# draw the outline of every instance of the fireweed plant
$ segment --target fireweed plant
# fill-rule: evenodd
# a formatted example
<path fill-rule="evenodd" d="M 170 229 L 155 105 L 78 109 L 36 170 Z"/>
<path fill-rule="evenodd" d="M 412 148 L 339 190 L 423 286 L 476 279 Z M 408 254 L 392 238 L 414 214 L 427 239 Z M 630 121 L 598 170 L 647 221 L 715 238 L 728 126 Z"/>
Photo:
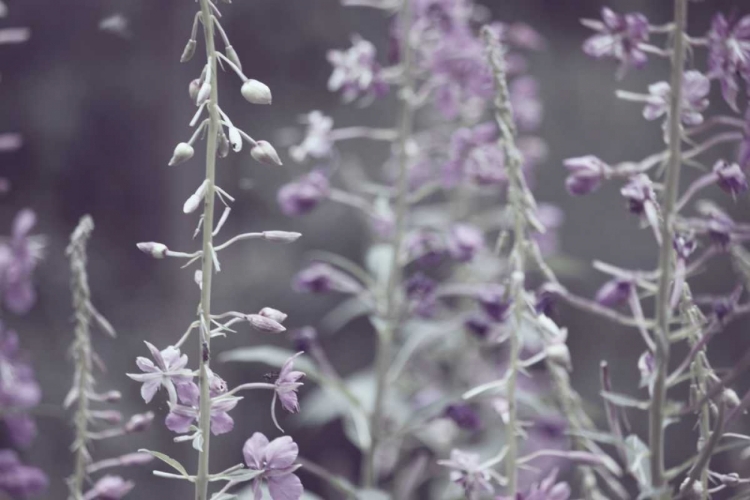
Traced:
<path fill-rule="evenodd" d="M 118 402 L 121 398 L 120 391 L 109 391 L 101 392 L 96 389 L 97 369 L 102 369 L 101 359 L 94 350 L 91 333 L 91 323 L 95 324 L 102 332 L 112 338 L 116 336 L 114 329 L 92 304 L 87 272 L 87 244 L 94 228 L 93 219 L 89 216 L 84 216 L 73 233 L 67 250 L 71 271 L 71 285 L 75 322 L 75 338 L 70 350 L 75 367 L 73 384 L 64 402 L 66 408 L 74 408 L 73 423 L 75 430 L 75 440 L 71 447 L 74 457 L 74 470 L 68 481 L 70 500 L 118 499 L 123 497 L 134 487 L 134 483 L 116 475 L 106 473 L 95 481 L 91 480 L 92 475 L 118 467 L 146 464 L 153 460 L 153 456 L 147 453 L 137 452 L 106 459 L 93 459 L 91 449 L 96 442 L 144 431 L 149 427 L 155 416 L 151 412 L 134 415 L 124 423 L 122 414 L 116 410 L 94 407 Z"/>
<path fill-rule="evenodd" d="M 298 412 L 297 390 L 305 373 L 294 370 L 294 356 L 290 356 L 278 374 L 270 381 L 243 384 L 230 389 L 222 378 L 211 369 L 212 339 L 234 331 L 231 326 L 246 323 L 259 333 L 283 333 L 286 314 L 267 306 L 252 314 L 233 311 L 216 314 L 211 309 L 212 276 L 220 271 L 219 253 L 242 240 L 264 240 L 277 244 L 293 242 L 300 237 L 299 233 L 279 231 L 250 232 L 235 236 L 222 243 L 214 243 L 230 212 L 231 195 L 215 184 L 216 159 L 226 157 L 231 151 L 240 152 L 245 144 L 249 145 L 251 156 L 259 162 L 273 166 L 282 165 L 278 155 L 269 142 L 254 139 L 233 124 L 228 115 L 219 105 L 218 78 L 220 69 L 237 75 L 241 81 L 241 95 L 252 104 L 270 105 L 272 98 L 270 89 L 263 83 L 245 76 L 238 54 L 219 21 L 222 14 L 211 0 L 200 0 L 189 40 L 181 57 L 182 62 L 190 61 L 196 53 L 198 30 L 202 25 L 207 59 L 199 77 L 189 84 L 189 95 L 198 110 L 190 125 L 196 128 L 190 139 L 177 145 L 169 165 L 175 166 L 191 159 L 194 154 L 194 144 L 200 138 L 206 138 L 205 179 L 184 204 L 184 212 L 189 215 L 204 206 L 195 236 L 202 232 L 202 249 L 191 252 L 172 251 L 163 243 L 149 242 L 137 244 L 140 250 L 155 258 L 174 258 L 186 261 L 185 268 L 199 261 L 202 268 L 195 271 L 195 281 L 200 291 L 196 320 L 190 324 L 185 333 L 172 344 L 162 348 L 146 343 L 151 357 L 139 357 L 136 362 L 141 373 L 129 374 L 130 378 L 141 383 L 141 395 L 146 403 L 151 402 L 160 390 L 164 389 L 170 410 L 165 421 L 166 428 L 180 435 L 174 440 L 191 442 L 198 455 L 197 471 L 191 475 L 180 462 L 156 451 L 147 451 L 173 468 L 177 473 L 154 471 L 159 476 L 194 483 L 196 500 L 208 500 L 210 483 L 223 482 L 224 486 L 209 498 L 215 500 L 226 500 L 237 497 L 228 491 L 239 484 L 252 482 L 251 491 L 256 500 L 263 496 L 262 485 L 266 485 L 272 500 L 298 500 L 303 492 L 302 484 L 294 472 L 299 466 L 295 462 L 299 448 L 290 436 L 284 436 L 271 440 L 259 432 L 251 436 L 243 447 L 244 463 L 218 473 L 211 473 L 209 466 L 210 436 L 229 433 L 235 424 L 229 413 L 242 399 L 239 393 L 250 390 L 268 390 L 272 392 L 271 411 L 274 421 L 277 401 L 288 412 Z M 199 348 L 198 365 L 194 370 L 188 367 L 188 356 L 180 351 L 192 336 Z M 222 214 L 215 223 L 216 198 L 225 206 Z M 217 39 L 223 43 L 223 53 L 217 46 Z"/>
<path fill-rule="evenodd" d="M 291 333 L 295 349 L 243 348 L 223 355 L 226 360 L 280 364 L 296 351 L 305 351 L 305 372 L 323 388 L 308 397 L 301 420 L 316 424 L 342 417 L 348 438 L 363 452 L 359 480 L 340 477 L 315 464 L 305 468 L 348 497 L 384 494 L 406 499 L 428 490 L 430 498 L 540 498 L 568 499 L 571 486 L 556 479 L 558 469 L 575 463 L 586 498 L 609 498 L 599 491 L 598 477 L 619 497 L 628 498 L 618 478 L 623 469 L 589 437 L 595 429 L 569 383 L 570 357 L 565 344 L 566 332 L 545 315 L 558 281 L 544 259 L 554 253 L 561 214 L 556 207 L 536 203 L 530 189 L 534 167 L 545 158 L 545 144 L 535 133 L 543 114 L 536 80 L 528 74 L 525 53 L 543 49 L 545 40 L 526 24 L 490 23 L 485 8 L 465 0 L 350 0 L 344 4 L 378 9 L 390 18 L 387 65 L 373 43 L 353 35 L 351 47 L 327 54 L 333 70 L 327 86 L 347 101 L 366 106 L 394 94 L 399 108 L 394 129 L 363 126 L 334 128 L 334 119 L 314 110 L 302 118 L 307 129 L 303 140 L 288 151 L 296 162 L 310 166 L 306 174 L 281 188 L 277 196 L 282 211 L 291 216 L 304 215 L 327 199 L 361 211 L 372 225 L 373 240 L 362 265 L 322 251 L 294 278 L 293 287 L 302 293 L 338 293 L 350 296 L 320 322 L 320 329 L 330 332 L 346 328 L 356 317 L 367 316 L 378 338 L 374 367 L 343 378 L 331 364 L 315 327 L 305 327 Z M 338 142 L 364 140 L 384 143 L 391 153 L 380 176 L 366 177 L 348 163 L 344 168 Z M 552 283 L 535 293 L 527 288 L 544 278 Z"/>

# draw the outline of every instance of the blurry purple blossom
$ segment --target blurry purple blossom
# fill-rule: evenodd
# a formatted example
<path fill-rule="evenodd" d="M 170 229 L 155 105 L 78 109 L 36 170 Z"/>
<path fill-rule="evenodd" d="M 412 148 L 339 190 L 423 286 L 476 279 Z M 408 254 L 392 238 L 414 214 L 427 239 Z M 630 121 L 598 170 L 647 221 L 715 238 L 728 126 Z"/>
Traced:
<path fill-rule="evenodd" d="M 654 202 L 656 198 L 652 182 L 649 177 L 644 174 L 638 174 L 630 179 L 629 183 L 621 188 L 621 193 L 628 203 L 628 207 L 631 212 L 639 215 L 644 213 L 649 205 L 655 208 Z"/>
<path fill-rule="evenodd" d="M 191 425 L 199 419 L 200 395 L 199 387 L 193 382 L 177 385 L 177 393 L 180 404 L 170 403 L 170 412 L 167 416 L 165 422 L 167 428 L 179 434 L 187 433 Z M 210 408 L 211 432 L 215 435 L 223 434 L 231 431 L 234 426 L 234 420 L 229 416 L 228 412 L 233 409 L 241 398 L 226 395 L 227 390 L 226 383 L 217 375 L 209 370 L 210 395 L 211 399 Z"/>
<path fill-rule="evenodd" d="M 376 50 L 374 45 L 355 34 L 352 38 L 352 46 L 345 51 L 337 50 L 328 51 L 328 59 L 334 68 L 328 82 L 328 89 L 333 92 L 341 91 L 346 102 L 351 102 L 362 96 L 373 98 L 384 96 L 388 90 L 388 85 L 383 78 L 381 68 L 376 59 Z"/>
<path fill-rule="evenodd" d="M 437 287 L 437 282 L 420 272 L 417 272 L 406 280 L 404 284 L 406 295 L 409 301 L 410 307 L 418 316 L 427 318 L 433 316 L 437 307 L 437 302 L 434 293 Z"/>
<path fill-rule="evenodd" d="M 615 307 L 623 303 L 627 302 L 633 289 L 633 285 L 632 281 L 623 279 L 614 279 L 605 283 L 597 292 L 595 298 L 596 302 L 606 307 Z"/>
<path fill-rule="evenodd" d="M 455 403 L 447 406 L 444 412 L 445 416 L 453 421 L 459 428 L 472 431 L 480 430 L 481 426 L 481 420 L 477 411 L 477 410 L 467 403 Z"/>
<path fill-rule="evenodd" d="M 723 97 L 728 104 L 738 112 L 737 99 L 739 88 L 736 75 L 740 74 L 746 82 L 750 81 L 750 15 L 746 15 L 735 22 L 719 13 L 714 16 L 710 30 L 707 36 L 709 45 L 708 64 L 710 78 L 718 79 L 720 83 Z"/>
<path fill-rule="evenodd" d="M 488 472 L 480 468 L 480 455 L 455 449 L 451 453 L 449 460 L 442 460 L 438 461 L 439 464 L 450 469 L 450 479 L 462 487 L 467 496 L 471 498 L 477 493 L 491 493 L 495 490 L 490 482 L 490 476 Z"/>
<path fill-rule="evenodd" d="M 282 366 L 279 374 L 274 383 L 276 394 L 283 408 L 291 413 L 296 413 L 300 410 L 297 391 L 303 384 L 300 380 L 306 375 L 302 371 L 294 371 L 293 363 L 295 359 L 303 353 L 299 352 L 293 356 L 286 360 Z"/>
<path fill-rule="evenodd" d="M 451 138 L 450 151 L 450 158 L 444 168 L 445 181 L 448 186 L 453 186 L 466 177 L 479 185 L 486 185 L 502 183 L 506 180 L 504 151 L 499 147 L 497 127 L 494 123 L 484 123 L 472 128 L 463 128 L 456 131 Z"/>
<path fill-rule="evenodd" d="M 510 499 L 502 496 L 497 498 L 497 500 L 567 500 L 571 498 L 571 488 L 566 482 L 557 482 L 558 469 L 554 469 L 543 479 L 537 483 L 532 484 L 525 492 L 518 493 L 514 499 Z"/>
<path fill-rule="evenodd" d="M 8 495 L 12 498 L 24 498 L 37 495 L 47 489 L 48 483 L 47 476 L 39 468 L 23 465 L 14 451 L 6 449 L 0 451 L 0 491 Z"/>
<path fill-rule="evenodd" d="M 477 299 L 481 308 L 488 317 L 497 322 L 505 321 L 505 317 L 511 305 L 507 297 L 506 291 L 504 287 L 500 285 L 491 285 L 483 288 L 477 295 Z"/>
<path fill-rule="evenodd" d="M 641 68 L 647 63 L 647 55 L 642 49 L 642 45 L 649 41 L 649 23 L 647 18 L 639 13 L 618 14 L 607 7 L 603 7 L 601 13 L 602 21 L 586 19 L 582 21 L 584 25 L 598 32 L 586 40 L 583 45 L 583 51 L 588 55 L 597 59 L 606 58 L 614 59 L 620 62 L 619 76 L 623 75 L 630 68 Z"/>
<path fill-rule="evenodd" d="M 510 97 L 516 123 L 521 130 L 526 131 L 533 131 L 538 129 L 541 124 L 543 117 L 543 106 L 539 94 L 539 84 L 536 79 L 530 76 L 521 76 L 512 81 L 510 85 Z"/>
<path fill-rule="evenodd" d="M 729 163 L 724 160 L 718 160 L 714 166 L 713 171 L 718 177 L 718 186 L 726 192 L 734 196 L 742 193 L 748 190 L 748 182 L 745 174 L 737 163 Z"/>
<path fill-rule="evenodd" d="M 331 153 L 334 143 L 330 135 L 333 128 L 333 119 L 316 110 L 309 113 L 303 117 L 303 123 L 307 124 L 307 129 L 305 137 L 299 145 L 290 148 L 290 156 L 297 162 L 304 162 L 307 158 L 318 159 L 322 159 L 328 157 Z"/>
<path fill-rule="evenodd" d="M 329 195 L 330 185 L 328 178 L 321 171 L 315 170 L 291 183 L 282 186 L 278 193 L 278 202 L 283 213 L 288 216 L 298 216 L 309 212 L 316 208 L 320 201 L 324 199 Z"/>
<path fill-rule="evenodd" d="M 574 195 L 584 195 L 596 191 L 611 172 L 611 167 L 595 156 L 588 155 L 581 157 L 569 158 L 563 163 L 570 173 L 566 180 L 566 186 L 569 192 Z"/>
<path fill-rule="evenodd" d="M 263 434 L 256 432 L 246 442 L 243 447 L 243 455 L 248 468 L 255 471 L 263 472 L 253 480 L 252 488 L 255 500 L 261 500 L 262 496 L 261 484 L 265 479 L 272 500 L 298 500 L 303 492 L 303 487 L 299 478 L 293 472 L 299 467 L 294 464 L 299 452 L 298 445 L 288 436 L 282 436 L 271 441 Z"/>
<path fill-rule="evenodd" d="M 547 256 L 557 253 L 559 245 L 559 230 L 563 224 L 565 217 L 563 212 L 559 207 L 545 203 L 540 203 L 537 208 L 536 215 L 537 220 L 544 226 L 545 230 L 543 233 L 537 232 L 533 233 L 532 237 L 536 242 L 543 256 Z"/>
<path fill-rule="evenodd" d="M 344 272 L 327 263 L 321 262 L 314 262 L 304 269 L 297 273 L 293 280 L 293 287 L 295 291 L 300 292 L 318 293 L 337 292 L 351 294 L 355 294 L 362 291 L 362 287 L 360 283 Z"/>
<path fill-rule="evenodd" d="M 134 488 L 135 484 L 131 481 L 127 481 L 120 476 L 106 475 L 97 481 L 91 490 L 84 495 L 83 500 L 119 500 L 123 498 Z"/>
<path fill-rule="evenodd" d="M 43 239 L 37 236 L 31 236 L 30 233 L 36 223 L 36 215 L 31 209 L 24 209 L 19 212 L 14 219 L 10 240 L 6 243 L 0 244 L 0 287 L 2 287 L 3 300 L 7 308 L 17 314 L 24 314 L 30 310 L 36 300 L 36 294 L 32 281 L 32 274 L 43 254 L 44 245 Z"/>
<path fill-rule="evenodd" d="M 466 262 L 471 261 L 480 250 L 484 248 L 484 234 L 480 229 L 473 225 L 460 223 L 453 226 L 448 233 L 447 242 L 447 248 L 451 258 L 459 262 Z"/>
<path fill-rule="evenodd" d="M 520 49 L 536 51 L 545 50 L 547 43 L 542 35 L 528 24 L 521 22 L 517 22 L 509 25 L 501 22 L 494 22 L 492 27 L 498 35 L 500 40 L 508 43 Z"/>
<path fill-rule="evenodd" d="M 171 345 L 161 351 L 149 342 L 145 342 L 155 362 L 145 357 L 136 358 L 136 364 L 145 373 L 139 374 L 127 374 L 128 377 L 143 384 L 141 388 L 141 396 L 147 404 L 151 401 L 159 388 L 163 386 L 167 390 L 170 403 L 177 403 L 177 388 L 192 381 L 193 376 L 191 371 L 186 368 L 188 361 L 187 355 L 181 354 L 179 349 Z"/>
<path fill-rule="evenodd" d="M 24 413 L 39 404 L 41 397 L 41 390 L 31 366 L 25 359 L 20 349 L 18 336 L 14 331 L 6 330 L 0 324 L 0 407 L 10 411 L 3 418 L 10 439 L 18 446 L 27 446 L 36 434 L 36 427 L 32 418 Z"/>
<path fill-rule="evenodd" d="M 437 265 L 441 262 L 447 251 L 443 237 L 437 232 L 425 229 L 418 229 L 408 234 L 405 241 L 405 245 L 409 260 L 423 267 L 432 267 Z"/>
<path fill-rule="evenodd" d="M 491 329 L 491 325 L 484 316 L 477 315 L 473 315 L 464 320 L 464 326 L 473 334 L 481 339 L 483 339 L 487 337 Z"/>
<path fill-rule="evenodd" d="M 681 122 L 688 127 L 702 124 L 704 119 L 702 113 L 709 106 L 708 94 L 710 90 L 710 80 L 696 69 L 684 72 L 683 83 L 683 92 L 681 108 Z M 667 113 L 669 108 L 669 97 L 671 93 L 671 88 L 669 82 L 661 81 L 650 85 L 648 102 L 643 111 L 644 118 L 650 121 L 655 120 Z"/>

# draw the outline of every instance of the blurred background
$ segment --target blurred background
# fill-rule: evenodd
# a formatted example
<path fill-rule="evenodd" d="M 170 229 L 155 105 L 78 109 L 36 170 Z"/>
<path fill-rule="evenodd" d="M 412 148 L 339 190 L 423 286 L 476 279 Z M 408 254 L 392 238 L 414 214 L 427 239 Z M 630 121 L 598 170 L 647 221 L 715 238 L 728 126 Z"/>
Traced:
<path fill-rule="evenodd" d="M 195 110 L 188 98 L 188 82 L 196 77 L 201 63 L 179 64 L 195 10 L 190 0 L 11 0 L 2 27 L 26 26 L 32 33 L 28 44 L 0 46 L 0 132 L 21 132 L 25 144 L 19 151 L 0 155 L 0 172 L 13 186 L 0 205 L 0 221 L 7 235 L 13 215 L 24 206 L 36 210 L 39 219 L 38 232 L 48 236 L 47 255 L 36 274 L 39 302 L 27 317 L 4 317 L 4 322 L 19 332 L 24 349 L 28 351 L 44 391 L 43 414 L 38 418 L 39 436 L 24 458 L 47 471 L 53 481 L 46 498 L 65 498 L 64 478 L 71 472 L 69 416 L 58 409 L 73 379 L 67 351 L 73 337 L 68 265 L 64 253 L 69 234 L 83 214 L 91 214 L 97 226 L 90 247 L 90 278 L 95 304 L 119 331 L 117 341 L 97 337 L 97 348 L 108 367 L 99 387 L 123 391 L 123 412 L 146 412 L 138 386 L 123 374 L 135 370 L 134 357 L 145 354 L 144 339 L 162 347 L 174 341 L 193 319 L 198 296 L 191 272 L 180 271 L 178 262 L 153 260 L 136 250 L 136 242 L 156 240 L 178 249 L 192 249 L 195 218 L 183 215 L 181 206 L 203 178 L 203 163 L 195 160 L 170 169 L 166 166 L 175 144 L 188 138 L 188 124 Z M 644 122 L 640 107 L 614 99 L 616 87 L 642 92 L 650 82 L 665 79 L 666 64 L 659 61 L 617 83 L 613 64 L 592 62 L 579 49 L 589 32 L 579 24 L 580 17 L 599 17 L 600 0 L 483 0 L 499 21 L 527 21 L 550 41 L 547 51 L 533 56 L 531 73 L 540 78 L 546 118 L 540 135 L 549 143 L 549 159 L 537 172 L 536 197 L 560 205 L 567 217 L 560 233 L 563 254 L 580 264 L 582 272 L 566 280 L 569 288 L 590 297 L 606 278 L 589 267 L 595 257 L 623 267 L 654 269 L 656 253 L 652 239 L 627 212 L 614 184 L 583 200 L 566 195 L 562 159 L 591 153 L 612 162 L 644 157 L 662 148 L 658 122 Z M 224 9 L 223 24 L 249 75 L 270 85 L 275 98 L 271 107 L 250 106 L 240 97 L 239 82 L 228 74 L 221 86 L 222 102 L 234 121 L 255 137 L 277 140 L 280 130 L 298 124 L 299 115 L 318 108 L 344 125 L 367 122 L 386 126 L 392 119 L 390 104 L 359 111 L 325 90 L 330 71 L 326 51 L 348 46 L 350 35 L 356 32 L 384 47 L 387 21 L 373 10 L 341 8 L 337 0 L 236 0 Z M 223 272 L 215 280 L 214 305 L 219 310 L 253 311 L 267 305 L 290 313 L 287 327 L 314 324 L 337 300 L 293 294 L 289 282 L 309 250 L 323 248 L 360 261 L 367 241 L 367 228 L 347 209 L 329 203 L 305 218 L 291 219 L 282 216 L 274 199 L 278 186 L 296 176 L 294 167 L 269 168 L 240 153 L 219 163 L 219 184 L 237 198 L 224 234 L 267 229 L 299 230 L 305 236 L 295 245 L 244 244 L 233 247 L 222 257 Z M 609 359 L 616 388 L 636 386 L 638 378 L 636 363 L 643 347 L 635 333 L 561 306 L 557 320 L 570 330 L 574 385 L 598 412 L 598 365 Z M 233 433 L 213 439 L 213 469 L 218 470 L 241 462 L 241 443 L 255 430 L 273 431 L 265 395 L 251 395 L 233 413 L 237 424 Z M 286 429 L 300 444 L 303 456 L 352 469 L 357 455 L 335 423 L 316 433 L 295 429 L 294 418 L 285 417 Z M 371 363 L 373 339 L 368 330 L 357 325 L 324 340 L 334 364 L 345 374 Z M 102 444 L 93 451 L 106 457 L 145 446 L 193 461 L 188 445 L 176 445 L 166 428 L 156 424 L 146 434 Z M 714 366 L 729 366 L 750 347 L 747 322 L 733 324 L 710 349 Z M 155 478 L 140 468 L 128 472 L 138 483 L 132 498 L 151 498 L 168 491 L 166 498 L 186 498 L 188 485 Z M 713 11 L 748 13 L 746 0 L 692 3 L 691 31 L 705 34 Z M 729 264 L 713 266 L 695 281 L 698 291 L 723 293 L 735 286 L 734 272 Z M 671 2 L 624 0 L 607 2 L 617 11 L 641 11 L 657 24 L 670 21 Z M 230 384 L 260 379 L 268 369 L 235 364 L 214 367 Z M 695 439 L 679 439 L 678 433 L 693 434 L 689 426 L 669 428 L 670 457 L 683 456 L 693 450 Z M 221 350 L 270 340 L 242 330 L 218 345 Z M 748 221 L 750 206 L 747 196 L 733 203 L 724 195 L 721 202 L 738 219 Z M 167 410 L 164 403 L 152 407 L 160 422 Z M 704 54 L 696 54 L 696 67 L 705 68 Z M 647 423 L 636 421 L 636 430 L 643 432 Z M 717 151 L 731 159 L 734 150 Z M 318 483 L 302 477 L 314 490 Z M 271 339 L 288 346 L 286 338 Z"/>

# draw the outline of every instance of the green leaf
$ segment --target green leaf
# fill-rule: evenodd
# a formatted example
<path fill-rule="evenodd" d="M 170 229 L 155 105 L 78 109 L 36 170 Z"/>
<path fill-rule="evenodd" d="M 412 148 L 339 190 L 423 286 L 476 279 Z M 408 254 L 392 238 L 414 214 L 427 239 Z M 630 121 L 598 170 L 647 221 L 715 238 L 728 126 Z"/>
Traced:
<path fill-rule="evenodd" d="M 140 449 L 139 452 L 143 452 L 147 453 L 169 465 L 178 472 L 185 477 L 190 477 L 185 468 L 176 460 L 162 453 L 145 449 Z"/>

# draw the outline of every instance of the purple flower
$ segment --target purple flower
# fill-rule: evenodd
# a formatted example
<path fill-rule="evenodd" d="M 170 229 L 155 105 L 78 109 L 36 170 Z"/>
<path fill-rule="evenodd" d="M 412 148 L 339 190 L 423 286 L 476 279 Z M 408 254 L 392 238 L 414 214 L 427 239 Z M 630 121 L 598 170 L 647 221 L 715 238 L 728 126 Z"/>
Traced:
<path fill-rule="evenodd" d="M 539 128 L 541 124 L 543 116 L 543 106 L 539 96 L 539 84 L 535 78 L 528 76 L 523 76 L 515 79 L 511 82 L 509 91 L 515 120 L 519 128 L 524 131 L 533 131 Z"/>
<path fill-rule="evenodd" d="M 547 43 L 543 36 L 533 28 L 527 24 L 521 22 L 517 22 L 509 25 L 497 22 L 492 24 L 501 41 L 507 42 L 515 46 L 520 49 L 538 51 L 545 49 Z"/>
<path fill-rule="evenodd" d="M 48 485 L 48 480 L 46 475 L 38 468 L 23 465 L 14 451 L 5 449 L 7 450 L 0 450 L 0 491 L 8 495 L 12 498 L 24 498 L 37 495 L 47 489 Z"/>
<path fill-rule="evenodd" d="M 459 428 L 474 431 L 479 430 L 481 426 L 481 420 L 478 413 L 471 405 L 464 403 L 456 403 L 447 406 L 444 412 L 445 416 L 453 421 Z"/>
<path fill-rule="evenodd" d="M 733 313 L 738 304 L 743 292 L 743 286 L 738 286 L 730 295 L 714 298 L 711 302 L 711 308 L 713 313 L 719 321 L 721 321 L 728 316 Z"/>
<path fill-rule="evenodd" d="M 649 23 L 647 18 L 639 13 L 619 14 L 604 6 L 601 11 L 602 21 L 594 20 L 584 20 L 582 24 L 598 32 L 586 40 L 583 45 L 583 51 L 588 55 L 597 59 L 607 58 L 614 59 L 620 62 L 619 76 L 622 76 L 630 68 L 641 68 L 647 63 L 647 55 L 641 48 L 649 40 Z"/>
<path fill-rule="evenodd" d="M 488 472 L 480 468 L 480 456 L 477 454 L 464 452 L 455 448 L 451 453 L 450 459 L 438 461 L 439 464 L 450 469 L 450 479 L 462 487 L 466 495 L 470 497 L 476 493 L 491 493 L 495 490 L 490 482 L 490 476 Z"/>
<path fill-rule="evenodd" d="M 596 191 L 611 172 L 611 167 L 595 156 L 588 155 L 581 157 L 569 158 L 563 163 L 570 173 L 566 181 L 566 186 L 569 192 L 574 195 L 584 195 Z"/>
<path fill-rule="evenodd" d="M 291 338 L 294 346 L 297 351 L 308 352 L 318 341 L 318 334 L 316 329 L 310 325 L 293 330 L 291 333 Z"/>
<path fill-rule="evenodd" d="M 464 321 L 464 325 L 466 329 L 467 329 L 476 336 L 482 339 L 487 338 L 488 335 L 491 329 L 491 325 L 484 316 L 476 315 L 472 315 Z"/>
<path fill-rule="evenodd" d="M 177 393 L 180 404 L 170 403 L 170 411 L 165 420 L 167 428 L 179 434 L 187 433 L 193 423 L 199 420 L 200 398 L 200 388 L 193 382 L 177 385 Z M 209 370 L 210 402 L 210 424 L 212 434 L 218 435 L 230 432 L 233 428 L 234 422 L 227 412 L 233 409 L 241 398 L 227 395 L 227 386 L 223 379 Z"/>
<path fill-rule="evenodd" d="M 42 238 L 29 234 L 36 223 L 36 215 L 31 209 L 24 209 L 17 214 L 14 220 L 10 239 L 8 243 L 0 244 L 0 285 L 3 296 L 3 301 L 8 309 L 17 314 L 24 314 L 30 310 L 36 300 L 36 293 L 33 286 L 32 279 L 33 272 L 43 255 L 44 243 Z"/>
<path fill-rule="evenodd" d="M 678 258 L 686 261 L 695 250 L 697 247 L 697 243 L 690 233 L 680 233 L 675 235 L 673 242 L 673 247 L 675 250 Z"/>
<path fill-rule="evenodd" d="M 362 287 L 360 283 L 344 272 L 336 268 L 329 264 L 321 262 L 315 262 L 310 265 L 298 273 L 293 280 L 293 287 L 295 291 L 300 292 L 318 293 L 337 292 L 352 294 L 356 294 L 362 291 Z"/>
<path fill-rule="evenodd" d="M 598 303 L 606 307 L 615 307 L 625 302 L 627 302 L 633 289 L 633 285 L 632 281 L 623 279 L 614 279 L 605 283 L 596 294 L 595 299 Z"/>
<path fill-rule="evenodd" d="M 699 71 L 691 70 L 684 73 L 683 80 L 683 92 L 681 108 L 681 122 L 687 126 L 694 126 L 703 123 L 703 117 L 702 113 L 710 105 L 707 96 L 710 90 L 710 80 Z M 644 118 L 650 121 L 655 120 L 668 113 L 671 88 L 669 83 L 662 81 L 650 85 L 648 102 L 643 111 Z"/>
<path fill-rule="evenodd" d="M 738 73 L 743 76 L 746 82 L 750 81 L 750 15 L 743 16 L 735 23 L 727 19 L 723 14 L 719 13 L 714 16 L 710 31 L 708 32 L 709 52 L 708 57 L 709 77 L 719 79 L 724 100 L 737 112 L 737 97 L 739 89 L 737 78 Z"/>
<path fill-rule="evenodd" d="M 507 298 L 506 292 L 504 287 L 500 285 L 493 285 L 483 288 L 477 295 L 477 299 L 481 308 L 487 316 L 496 322 L 501 322 L 505 320 L 505 316 L 510 306 L 510 303 Z"/>
<path fill-rule="evenodd" d="M 305 373 L 298 371 L 294 371 L 293 366 L 294 360 L 302 354 L 302 352 L 298 352 L 293 356 L 286 360 L 282 366 L 279 374 L 274 383 L 275 387 L 275 393 L 279 400 L 283 408 L 292 413 L 296 413 L 300 410 L 297 392 L 298 388 L 304 384 L 298 381 L 305 376 Z"/>
<path fill-rule="evenodd" d="M 410 261 L 414 262 L 423 267 L 432 267 L 438 265 L 442 260 L 446 253 L 445 243 L 441 235 L 436 232 L 424 229 L 419 229 L 408 234 L 405 243 L 406 248 Z"/>
<path fill-rule="evenodd" d="M 344 51 L 334 50 L 328 51 L 328 59 L 334 68 L 328 82 L 328 89 L 333 92 L 341 91 L 346 102 L 350 102 L 362 96 L 366 96 L 372 98 L 381 97 L 387 93 L 388 85 L 383 78 L 381 68 L 376 59 L 376 50 L 374 44 L 355 35 L 352 39 L 352 47 Z"/>
<path fill-rule="evenodd" d="M 419 272 L 408 278 L 404 284 L 406 295 L 409 301 L 410 309 L 414 311 L 420 317 L 428 318 L 433 316 L 437 307 L 437 303 L 435 295 L 435 291 L 437 287 L 437 282 L 420 272 Z"/>
<path fill-rule="evenodd" d="M 149 342 L 145 342 L 155 362 L 145 357 L 136 358 L 136 364 L 145 373 L 139 374 L 127 374 L 128 377 L 143 384 L 141 388 L 141 395 L 145 402 L 150 403 L 157 391 L 162 386 L 166 388 L 171 403 L 176 403 L 177 399 L 176 387 L 192 382 L 192 372 L 186 368 L 188 361 L 187 355 L 181 354 L 178 348 L 170 346 L 161 351 Z"/>
<path fill-rule="evenodd" d="M 135 484 L 131 481 L 127 481 L 120 476 L 106 475 L 97 481 L 91 490 L 84 495 L 83 500 L 119 500 L 123 498 L 134 488 Z"/>
<path fill-rule="evenodd" d="M 702 234 L 707 234 L 713 243 L 722 248 L 727 248 L 731 243 L 733 239 L 733 235 L 736 229 L 736 224 L 730 216 L 716 206 L 710 203 L 703 203 L 699 202 L 696 207 L 702 218 L 688 220 L 688 227 L 697 233 Z"/>
<path fill-rule="evenodd" d="M 504 183 L 506 179 L 505 168 L 505 155 L 498 143 L 497 127 L 492 123 L 484 123 L 471 129 L 465 128 L 457 130 L 451 138 L 450 153 L 450 158 L 444 167 L 444 173 L 447 185 L 453 186 L 466 177 L 470 179 L 477 185 L 490 185 Z"/>
<path fill-rule="evenodd" d="M 296 162 L 303 163 L 307 158 L 317 159 L 321 159 L 329 157 L 334 144 L 334 140 L 331 136 L 331 132 L 333 128 L 333 119 L 316 110 L 309 113 L 303 117 L 302 122 L 307 124 L 307 128 L 305 137 L 299 145 L 290 148 L 290 155 Z"/>
<path fill-rule="evenodd" d="M 245 461 L 249 469 L 262 472 L 253 481 L 252 487 L 254 495 L 254 500 L 262 500 L 261 484 L 265 479 L 272 500 L 298 500 L 303 492 L 303 487 L 299 478 L 293 472 L 299 467 L 294 464 L 299 452 L 298 445 L 288 436 L 279 437 L 270 442 L 266 436 L 256 432 L 246 442 L 243 447 L 243 453 Z"/>
<path fill-rule="evenodd" d="M 564 221 L 564 214 L 560 208 L 551 204 L 541 203 L 537 206 L 536 216 L 537 220 L 544 226 L 545 230 L 543 233 L 535 232 L 531 235 L 536 242 L 543 256 L 551 255 L 557 252 L 559 244 L 559 238 L 558 231 Z"/>
<path fill-rule="evenodd" d="M 733 196 L 735 196 L 748 190 L 748 182 L 745 174 L 737 163 L 729 163 L 724 160 L 718 160 L 714 166 L 713 171 L 718 177 L 717 183 L 721 189 Z"/>
<path fill-rule="evenodd" d="M 480 229 L 475 226 L 467 224 L 455 224 L 451 229 L 448 235 L 447 244 L 448 252 L 453 259 L 459 262 L 466 262 L 471 261 L 474 257 L 484 246 L 484 235 Z"/>
<path fill-rule="evenodd" d="M 648 210 L 650 206 L 655 208 L 654 201 L 656 197 L 654 190 L 652 181 L 644 174 L 639 174 L 630 179 L 629 183 L 624 186 L 621 190 L 621 195 L 627 199 L 629 210 L 636 214 L 642 214 Z"/>
<path fill-rule="evenodd" d="M 291 183 L 282 186 L 278 193 L 277 199 L 280 207 L 283 213 L 288 216 L 298 216 L 309 212 L 316 208 L 320 201 L 324 199 L 329 195 L 330 185 L 328 178 L 321 171 L 313 171 L 305 176 Z"/>
<path fill-rule="evenodd" d="M 640 387 L 646 387 L 651 385 L 655 371 L 655 361 L 653 353 L 649 351 L 645 351 L 639 358 L 637 365 L 640 373 Z"/>

